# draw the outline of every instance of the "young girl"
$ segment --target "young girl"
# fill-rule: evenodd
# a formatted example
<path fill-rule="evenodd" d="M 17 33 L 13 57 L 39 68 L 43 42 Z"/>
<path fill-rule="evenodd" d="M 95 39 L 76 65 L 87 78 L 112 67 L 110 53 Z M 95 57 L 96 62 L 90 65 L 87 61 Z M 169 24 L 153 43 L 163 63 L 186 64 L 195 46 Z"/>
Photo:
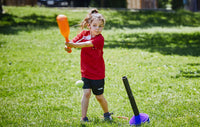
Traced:
<path fill-rule="evenodd" d="M 81 71 L 82 79 L 84 83 L 83 88 L 83 95 L 81 103 L 82 112 L 82 116 L 81 120 L 87 122 L 88 120 L 87 115 L 87 111 L 91 94 L 91 90 L 100 104 L 104 112 L 104 119 L 107 120 L 112 120 L 111 113 L 109 113 L 108 109 L 108 105 L 106 100 L 103 95 L 104 89 L 105 68 L 105 66 L 103 56 L 104 38 L 101 33 L 103 29 L 105 24 L 105 20 L 103 16 L 99 13 L 97 9 L 93 9 L 86 17 L 82 22 L 81 25 L 82 29 L 87 28 L 90 30 L 84 30 L 79 34 L 71 41 L 65 43 L 66 45 L 65 49 L 67 52 L 68 48 L 66 47 L 77 48 L 81 48 Z"/>

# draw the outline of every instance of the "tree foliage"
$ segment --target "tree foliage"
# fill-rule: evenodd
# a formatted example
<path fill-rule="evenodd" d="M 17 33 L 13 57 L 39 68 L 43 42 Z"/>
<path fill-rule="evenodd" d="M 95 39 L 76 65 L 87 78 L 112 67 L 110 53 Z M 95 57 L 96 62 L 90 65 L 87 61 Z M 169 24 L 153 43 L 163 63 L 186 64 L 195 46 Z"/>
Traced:
<path fill-rule="evenodd" d="M 183 8 L 183 0 L 172 0 L 171 5 L 172 3 L 172 8 L 173 10 L 177 10 Z"/>
<path fill-rule="evenodd" d="M 91 0 L 90 5 L 94 7 L 105 7 L 108 8 L 106 7 L 117 8 L 126 8 L 127 3 L 126 0 Z"/>
<path fill-rule="evenodd" d="M 157 0 L 158 4 L 158 8 L 166 8 L 166 6 L 169 2 L 171 0 Z"/>
<path fill-rule="evenodd" d="M 0 1 L 0 16 L 3 12 L 3 10 L 1 0 Z"/>

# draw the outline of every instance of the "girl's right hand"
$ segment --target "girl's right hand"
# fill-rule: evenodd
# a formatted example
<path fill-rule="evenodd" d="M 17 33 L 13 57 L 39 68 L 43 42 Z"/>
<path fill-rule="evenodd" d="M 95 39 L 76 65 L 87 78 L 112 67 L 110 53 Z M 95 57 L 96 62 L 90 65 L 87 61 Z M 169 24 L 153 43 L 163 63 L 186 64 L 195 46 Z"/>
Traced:
<path fill-rule="evenodd" d="M 68 51 L 66 52 L 71 53 L 72 52 L 71 47 L 67 47 L 67 45 L 65 45 L 65 51 Z"/>

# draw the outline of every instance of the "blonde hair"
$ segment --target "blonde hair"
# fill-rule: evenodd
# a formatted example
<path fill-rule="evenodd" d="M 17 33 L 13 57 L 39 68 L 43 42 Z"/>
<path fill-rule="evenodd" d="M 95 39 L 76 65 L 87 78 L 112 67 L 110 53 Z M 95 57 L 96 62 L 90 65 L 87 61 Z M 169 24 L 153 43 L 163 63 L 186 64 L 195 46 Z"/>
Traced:
<path fill-rule="evenodd" d="M 92 23 L 94 19 L 102 20 L 103 24 L 105 24 L 105 19 L 102 14 L 98 13 L 98 10 L 96 9 L 92 9 L 87 15 L 83 21 L 80 23 L 82 24 L 80 24 L 82 29 L 87 28 L 88 28 L 88 26 Z"/>

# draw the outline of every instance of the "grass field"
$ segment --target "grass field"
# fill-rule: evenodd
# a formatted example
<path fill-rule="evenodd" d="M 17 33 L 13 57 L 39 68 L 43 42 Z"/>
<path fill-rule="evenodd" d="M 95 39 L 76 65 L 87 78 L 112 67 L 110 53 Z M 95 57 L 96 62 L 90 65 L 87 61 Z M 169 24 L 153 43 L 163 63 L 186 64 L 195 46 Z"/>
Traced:
<path fill-rule="evenodd" d="M 200 13 L 194 13 L 185 11 L 171 12 L 149 11 L 116 10 L 106 9 L 101 9 L 100 11 L 105 17 L 107 21 L 103 34 L 105 41 L 104 56 L 106 67 L 106 77 L 105 96 L 108 102 L 110 111 L 114 113 L 114 116 L 125 116 L 130 118 L 134 115 L 125 90 L 122 80 L 122 76 L 127 76 L 130 84 L 140 112 L 148 114 L 150 118 L 150 123 L 141 126 L 162 127 L 198 127 L 200 124 L 200 37 Z M 104 127 L 129 126 L 128 121 L 122 119 L 114 118 L 113 123 L 105 122 L 102 120 L 103 113 L 100 106 L 93 95 L 91 98 L 89 107 L 88 116 L 91 122 L 84 124 L 80 123 L 82 89 L 75 86 L 75 82 L 81 78 L 80 71 L 80 49 L 76 49 L 70 54 L 64 51 L 64 39 L 61 35 L 57 26 L 55 18 L 59 14 L 67 14 L 71 29 L 70 38 L 72 38 L 81 31 L 78 25 L 88 12 L 89 9 L 64 9 L 50 8 L 28 7 L 4 7 L 5 14 L 1 15 L 0 26 L 0 111 L 0 126 L 81 126 L 94 127 L 92 126 Z"/>

